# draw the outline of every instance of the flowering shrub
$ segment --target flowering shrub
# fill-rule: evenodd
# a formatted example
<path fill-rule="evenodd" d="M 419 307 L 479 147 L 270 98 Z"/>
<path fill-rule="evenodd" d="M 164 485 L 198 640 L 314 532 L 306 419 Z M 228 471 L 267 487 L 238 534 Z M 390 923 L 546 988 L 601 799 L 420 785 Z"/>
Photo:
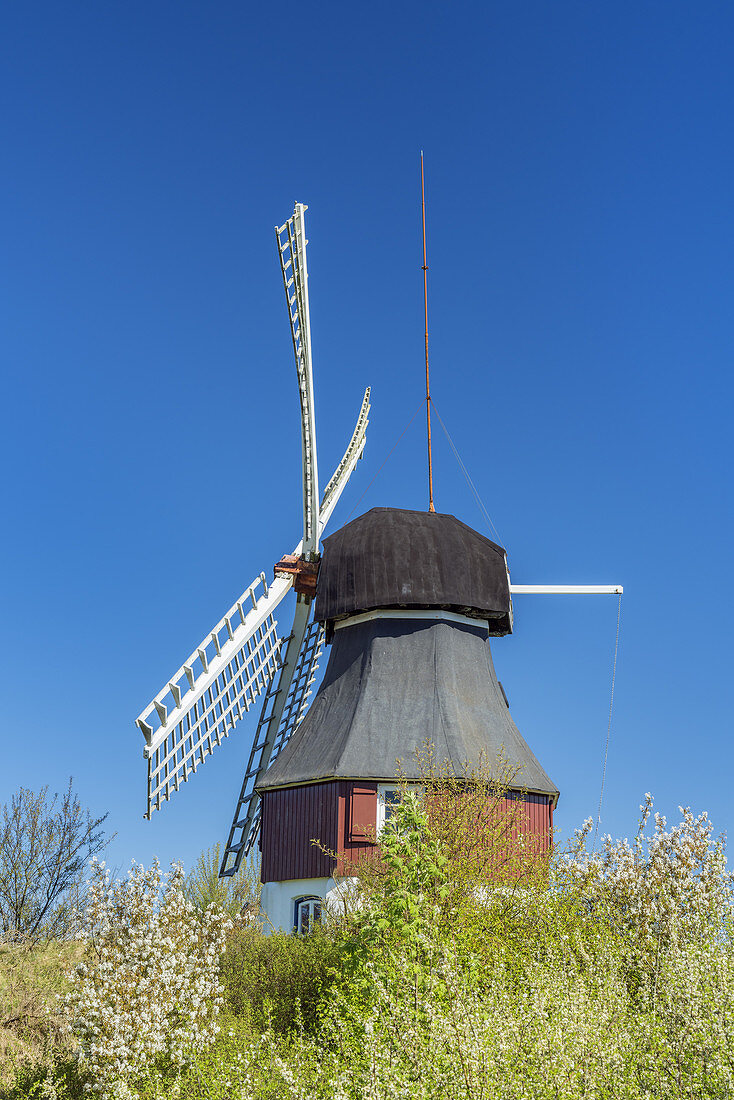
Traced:
<path fill-rule="evenodd" d="M 430 818 L 416 802 L 406 798 L 391 820 L 385 874 L 373 880 L 362 913 L 356 913 L 347 977 L 329 991 L 319 1035 L 294 1035 L 286 1051 L 272 1032 L 250 1055 L 251 1081 L 270 1081 L 279 1097 L 326 1099 L 496 1097 L 508 1100 L 720 1098 L 734 1096 L 734 954 L 731 919 L 732 884 L 721 841 L 714 840 L 709 820 L 683 811 L 682 821 L 671 829 L 657 816 L 651 837 L 645 835 L 653 803 L 647 798 L 637 839 L 631 844 L 604 839 L 601 854 L 585 853 L 588 824 L 580 830 L 569 852 L 558 856 L 547 877 L 532 874 L 463 897 L 452 910 L 440 909 L 441 894 L 456 875 L 451 850 L 431 836 Z M 254 1084 L 251 1096 L 266 1096 Z"/>
<path fill-rule="evenodd" d="M 71 989 L 64 999 L 63 1010 L 80 1045 L 79 1062 L 86 1089 L 107 1098 L 125 1095 L 126 1084 L 157 1063 L 174 1069 L 184 1066 L 196 1052 L 211 1044 L 219 1030 L 217 1022 L 223 991 L 218 978 L 218 965 L 230 924 L 224 912 L 211 908 L 202 914 L 183 896 L 184 873 L 178 864 L 165 876 L 156 861 L 149 869 L 134 865 L 126 880 L 114 881 L 103 863 L 93 862 L 80 937 L 88 944 L 88 958 L 71 973 Z"/>
<path fill-rule="evenodd" d="M 586 852 L 586 845 L 593 823 L 590 818 L 577 830 L 569 852 L 557 867 L 559 881 L 582 898 L 592 911 L 604 916 L 619 932 L 629 936 L 638 949 L 644 949 L 658 957 L 668 954 L 678 946 L 706 941 L 714 942 L 723 934 L 732 915 L 734 876 L 727 871 L 723 838 L 713 838 L 713 826 L 705 812 L 695 818 L 689 808 L 678 807 L 683 819 L 670 829 L 663 815 L 654 813 L 654 829 L 648 837 L 646 831 L 652 814 L 653 798 L 648 793 L 641 808 L 641 819 L 633 842 L 602 837 L 600 853 Z"/>
<path fill-rule="evenodd" d="M 271 1035 L 255 1054 L 261 1080 L 278 1081 L 274 1095 L 300 1100 L 310 1098 L 327 1100 L 443 1100 L 447 1097 L 494 1098 L 501 1100 L 706 1100 L 730 1098 L 734 1087 L 732 1017 L 734 990 L 731 965 L 726 981 L 716 974 L 712 957 L 692 959 L 663 982 L 667 994 L 679 1002 L 673 1013 L 661 1002 L 658 1013 L 632 1012 L 618 956 L 611 952 L 593 958 L 594 970 L 582 968 L 574 959 L 562 955 L 534 961 L 524 969 L 522 986 L 515 987 L 502 970 L 491 974 L 481 990 L 468 980 L 461 964 L 448 952 L 433 977 L 433 988 L 420 991 L 422 1013 L 414 1010 L 415 987 L 409 975 L 396 972 L 389 983 L 376 972 L 373 1001 L 361 1009 L 347 996 L 336 990 L 319 1040 L 296 1036 L 285 1050 Z M 258 1080 L 250 1062 L 250 1081 Z M 264 1089 L 244 1095 L 266 1096 Z"/>
<path fill-rule="evenodd" d="M 222 1013 L 217 1037 L 216 947 L 206 959 L 206 935 L 182 900 L 176 870 L 162 889 L 160 872 L 135 870 L 127 883 L 113 885 L 98 867 L 86 935 L 93 962 L 75 977 L 72 1013 L 85 1053 L 81 1063 L 88 1087 L 110 1100 L 179 1100 L 443 1100 L 461 1097 L 506 1100 L 727 1100 L 734 1095 L 734 948 L 731 876 L 708 819 L 683 810 L 681 822 L 669 828 L 646 798 L 639 831 L 631 843 L 604 839 L 599 853 L 587 852 L 588 822 L 566 851 L 512 866 L 510 875 L 492 854 L 499 834 L 491 817 L 487 836 L 477 834 L 470 851 L 431 802 L 410 796 L 400 803 L 381 837 L 384 850 L 380 864 L 365 866 L 360 907 L 325 922 L 313 937 L 264 936 L 257 926 L 243 926 L 229 939 L 223 968 L 231 1015 Z M 77 1079 L 67 1063 L 37 1087 L 13 1096 L 79 1100 Z M 469 888 L 479 861 L 502 872 L 493 882 L 487 873 L 480 889 Z M 210 999 L 199 981 L 209 965 Z"/>

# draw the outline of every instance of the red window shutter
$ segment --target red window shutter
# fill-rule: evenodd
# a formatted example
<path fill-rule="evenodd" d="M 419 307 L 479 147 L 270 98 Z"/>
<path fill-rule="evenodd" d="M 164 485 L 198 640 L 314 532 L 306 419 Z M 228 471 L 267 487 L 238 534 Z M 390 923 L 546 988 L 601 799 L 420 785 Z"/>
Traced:
<path fill-rule="evenodd" d="M 374 840 L 376 831 L 377 789 L 377 784 L 356 784 L 352 786 L 350 802 L 349 841 L 363 841 Z"/>

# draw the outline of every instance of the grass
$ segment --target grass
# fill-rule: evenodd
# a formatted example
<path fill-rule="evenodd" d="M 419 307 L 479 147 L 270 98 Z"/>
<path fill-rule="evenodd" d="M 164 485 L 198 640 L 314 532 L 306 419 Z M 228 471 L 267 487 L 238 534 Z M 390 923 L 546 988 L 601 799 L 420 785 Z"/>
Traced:
<path fill-rule="evenodd" d="M 66 990 L 65 969 L 81 957 L 82 947 L 74 942 L 50 942 L 34 945 L 24 943 L 0 944 L 0 1083 L 1 1095 L 13 1095 L 7 1091 L 17 1079 L 42 1067 L 58 1054 L 70 1052 L 70 1047 L 64 1036 L 56 1005 L 56 997 Z"/>

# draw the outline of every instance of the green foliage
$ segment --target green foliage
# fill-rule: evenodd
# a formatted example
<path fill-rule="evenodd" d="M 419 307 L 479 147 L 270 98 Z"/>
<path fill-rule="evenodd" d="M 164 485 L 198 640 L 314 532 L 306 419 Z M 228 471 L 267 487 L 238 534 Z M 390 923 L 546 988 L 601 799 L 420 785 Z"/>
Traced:
<path fill-rule="evenodd" d="M 408 797 L 396 813 L 387 841 L 382 875 L 371 872 L 363 910 L 354 912 L 347 959 L 355 974 L 331 989 L 316 1037 L 295 1034 L 286 1053 L 270 1034 L 261 1048 L 286 1097 L 500 1097 L 509 1100 L 585 1098 L 729 1098 L 734 1092 L 734 948 L 731 937 L 731 890 L 720 843 L 713 841 L 705 823 L 685 813 L 681 825 L 667 831 L 661 819 L 648 843 L 631 856 L 627 845 L 608 845 L 598 867 L 589 867 L 577 849 L 552 861 L 528 860 L 486 886 L 464 891 L 454 888 L 462 872 L 460 849 L 446 842 L 450 829 Z M 645 901 L 651 880 L 659 911 Z M 314 1049 L 322 1051 L 314 1080 Z"/>
<path fill-rule="evenodd" d="M 259 1036 L 244 1019 L 234 1016 L 224 1016 L 221 1022 L 221 1031 L 215 1043 L 196 1058 L 179 1077 L 151 1078 L 138 1092 L 140 1100 L 159 1100 L 160 1096 L 216 1100 L 230 1100 L 234 1097 L 276 1097 L 266 1059 L 257 1067 L 252 1051 L 257 1051 Z"/>
<path fill-rule="evenodd" d="M 327 929 L 317 927 L 312 936 L 302 937 L 277 933 L 266 936 L 258 926 L 244 926 L 235 929 L 231 935 L 221 964 L 226 1002 L 230 1011 L 239 1018 L 249 1020 L 261 1031 L 270 1026 L 274 1032 L 285 1035 L 299 1027 L 313 1033 L 318 1027 L 320 1006 L 334 979 L 334 968 L 340 960 L 340 943 Z"/>
<path fill-rule="evenodd" d="M 382 874 L 379 879 L 379 889 L 364 897 L 352 921 L 352 934 L 345 944 L 343 976 L 354 992 L 369 998 L 373 992 L 376 967 L 385 975 L 392 975 L 396 966 L 409 976 L 417 992 L 426 986 L 426 979 L 434 958 L 434 939 L 432 931 L 440 916 L 440 906 L 449 893 L 448 859 L 439 840 L 431 834 L 427 810 L 421 797 L 414 791 L 406 790 L 394 816 L 384 827 L 380 836 Z"/>
<path fill-rule="evenodd" d="M 235 876 L 219 878 L 219 869 L 221 861 L 220 844 L 216 844 L 202 853 L 185 878 L 184 891 L 186 898 L 198 909 L 203 912 L 211 906 L 222 909 L 234 920 L 246 914 L 256 914 L 259 909 L 260 893 L 260 877 L 259 864 L 254 860 L 245 861 Z"/>
<path fill-rule="evenodd" d="M 84 1082 L 79 1074 L 76 1060 L 67 1053 L 57 1049 L 49 1055 L 45 1062 L 31 1065 L 24 1065 L 19 1071 L 13 1085 L 0 1093 L 1 1100 L 86 1100 L 90 1093 L 84 1089 Z"/>

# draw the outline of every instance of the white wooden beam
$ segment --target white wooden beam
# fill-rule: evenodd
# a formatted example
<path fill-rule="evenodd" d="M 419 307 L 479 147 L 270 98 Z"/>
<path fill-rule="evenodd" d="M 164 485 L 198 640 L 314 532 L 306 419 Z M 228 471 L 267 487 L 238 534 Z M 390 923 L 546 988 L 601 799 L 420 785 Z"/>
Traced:
<path fill-rule="evenodd" d="M 304 204 L 296 203 L 293 216 L 282 226 L 275 228 L 285 291 L 297 370 L 301 410 L 302 432 L 304 533 L 302 550 L 309 560 L 318 552 L 319 532 L 319 497 L 311 345 L 305 226 L 304 216 L 307 208 Z"/>
<path fill-rule="evenodd" d="M 510 583 L 510 591 L 512 595 L 521 594 L 548 594 L 552 595 L 565 594 L 623 594 L 623 586 L 618 585 L 528 585 Z"/>

